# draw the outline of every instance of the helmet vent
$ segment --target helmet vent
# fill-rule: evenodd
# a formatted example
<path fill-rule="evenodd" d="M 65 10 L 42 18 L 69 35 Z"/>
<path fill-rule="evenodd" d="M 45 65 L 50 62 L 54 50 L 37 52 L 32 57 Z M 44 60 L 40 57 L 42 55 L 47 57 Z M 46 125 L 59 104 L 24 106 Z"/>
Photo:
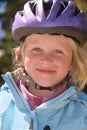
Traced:
<path fill-rule="evenodd" d="M 36 14 L 36 4 L 34 3 L 29 3 L 29 4 L 31 8 L 31 10 L 35 16 Z"/>
<path fill-rule="evenodd" d="M 23 11 L 19 11 L 20 16 L 23 16 L 24 14 L 24 12 Z"/>
<path fill-rule="evenodd" d="M 80 11 L 76 6 L 73 12 L 73 16 L 75 16 L 79 14 L 80 12 Z"/>
<path fill-rule="evenodd" d="M 53 2 L 52 1 L 46 2 L 44 0 L 43 5 L 44 11 L 46 18 L 48 16 L 52 6 Z"/>
<path fill-rule="evenodd" d="M 57 13 L 56 17 L 58 17 L 64 10 L 67 6 L 68 4 L 68 2 L 62 2 L 61 1 L 60 6 Z"/>

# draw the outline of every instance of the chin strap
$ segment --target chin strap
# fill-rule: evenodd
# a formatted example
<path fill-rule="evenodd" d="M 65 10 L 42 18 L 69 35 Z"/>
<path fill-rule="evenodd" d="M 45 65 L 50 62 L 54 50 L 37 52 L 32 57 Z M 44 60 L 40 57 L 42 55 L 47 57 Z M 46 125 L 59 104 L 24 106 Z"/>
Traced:
<path fill-rule="evenodd" d="M 41 86 L 34 82 L 31 77 L 27 74 L 26 70 L 24 70 L 25 74 L 29 76 L 29 80 L 26 85 L 29 83 L 29 85 L 31 81 L 31 84 L 36 88 L 34 89 L 43 90 L 47 90 L 51 91 L 55 90 L 58 86 L 60 86 L 64 84 L 64 82 L 67 82 L 67 86 L 68 88 L 68 83 L 71 77 L 68 73 L 67 75 L 63 80 L 56 84 L 52 86 L 44 87 L 46 86 Z"/>
<path fill-rule="evenodd" d="M 55 90 L 58 86 L 60 86 L 64 84 L 64 82 L 67 82 L 67 86 L 68 86 L 68 82 L 70 78 L 68 74 L 64 79 L 55 85 L 47 87 L 44 87 L 37 84 L 35 84 L 35 88 L 41 90 L 47 90 L 51 91 Z"/>
<path fill-rule="evenodd" d="M 11 73 L 16 83 L 19 84 L 19 82 L 21 79 L 24 83 L 27 89 L 27 86 L 33 85 L 32 86 L 36 88 L 34 89 L 43 90 L 47 90 L 51 91 L 55 90 L 58 86 L 60 86 L 64 84 L 64 82 L 67 82 L 67 86 L 68 88 L 68 84 L 71 77 L 68 72 L 67 76 L 63 79 L 63 80 L 56 84 L 52 86 L 44 87 L 46 86 L 41 86 L 34 82 L 32 78 L 27 74 L 26 70 L 22 68 L 18 68 L 18 69 Z"/>

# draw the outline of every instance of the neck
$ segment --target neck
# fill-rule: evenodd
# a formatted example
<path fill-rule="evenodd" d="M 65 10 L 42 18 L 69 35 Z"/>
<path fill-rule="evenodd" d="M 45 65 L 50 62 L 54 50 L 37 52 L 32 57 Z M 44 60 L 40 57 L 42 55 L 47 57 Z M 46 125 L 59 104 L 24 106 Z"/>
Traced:
<path fill-rule="evenodd" d="M 40 97 L 48 96 L 52 95 L 55 91 L 61 91 L 59 90 L 63 88 L 63 90 L 65 86 L 66 88 L 67 83 L 66 82 L 62 85 L 57 87 L 57 89 L 54 89 L 51 91 L 47 89 L 44 89 L 43 91 L 39 89 L 34 88 L 36 87 L 31 86 L 27 86 L 27 90 L 34 95 Z"/>
<path fill-rule="evenodd" d="M 65 83 L 68 88 L 68 84 L 67 84 L 70 78 L 69 74 L 67 74 L 65 78 L 61 81 L 55 85 L 53 86 L 47 87 L 43 86 L 45 87 L 39 85 L 32 80 L 31 78 L 23 68 L 20 68 L 15 71 L 11 73 L 16 83 L 19 84 L 20 79 L 26 87 L 28 91 L 29 91 L 33 94 L 37 96 L 45 96 L 53 94 L 54 92 L 58 90 L 59 90 Z"/>

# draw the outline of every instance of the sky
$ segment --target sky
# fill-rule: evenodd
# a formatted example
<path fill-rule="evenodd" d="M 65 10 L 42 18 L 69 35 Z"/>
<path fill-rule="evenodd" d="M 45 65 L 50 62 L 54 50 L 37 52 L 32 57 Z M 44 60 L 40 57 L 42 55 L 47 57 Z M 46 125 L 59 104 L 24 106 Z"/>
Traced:
<path fill-rule="evenodd" d="M 4 14 L 6 12 L 6 8 L 7 2 L 6 0 L 0 0 L 0 14 Z M 5 32 L 2 27 L 2 19 L 0 17 L 0 45 L 4 44 L 2 42 L 2 40 L 5 36 Z"/>
<path fill-rule="evenodd" d="M 0 0 L 0 14 L 1 14 L 5 13 L 6 9 L 5 10 L 7 3 L 7 2 L 3 0 L 3 1 Z"/>

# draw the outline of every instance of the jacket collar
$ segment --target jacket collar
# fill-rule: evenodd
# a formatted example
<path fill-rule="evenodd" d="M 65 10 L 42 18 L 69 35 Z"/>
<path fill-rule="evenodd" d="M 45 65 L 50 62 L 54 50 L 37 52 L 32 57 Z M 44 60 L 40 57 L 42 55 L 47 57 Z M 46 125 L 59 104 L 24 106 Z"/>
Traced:
<path fill-rule="evenodd" d="M 28 110 L 26 111 L 30 111 L 30 108 L 27 102 L 20 91 L 13 79 L 10 72 L 5 73 L 7 74 L 2 74 L 2 77 L 5 81 L 8 86 L 7 87 L 9 88 L 9 92 L 10 91 L 13 98 L 17 106 L 20 110 L 24 111 Z M 47 102 L 42 104 L 35 109 L 42 109 L 46 108 L 44 109 L 48 108 L 48 106 L 53 108 L 53 106 L 55 106 L 59 104 L 59 108 L 64 106 L 66 103 L 70 102 L 70 99 L 74 96 L 75 97 L 77 92 L 75 88 L 76 87 L 71 86 L 73 87 L 71 87 L 63 93 L 57 97 Z"/>

